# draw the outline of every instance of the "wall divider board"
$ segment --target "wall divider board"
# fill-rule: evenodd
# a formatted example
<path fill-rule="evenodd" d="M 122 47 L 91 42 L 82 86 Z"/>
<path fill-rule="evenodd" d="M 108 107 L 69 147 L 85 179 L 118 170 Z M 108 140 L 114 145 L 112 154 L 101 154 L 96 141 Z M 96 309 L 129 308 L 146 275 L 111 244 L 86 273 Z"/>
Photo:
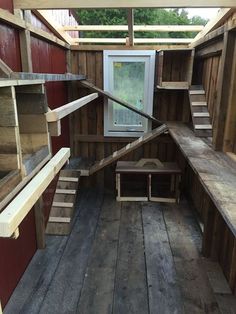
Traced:
<path fill-rule="evenodd" d="M 1 104 L 0 111 L 0 195 L 0 202 L 19 184 L 22 179 L 27 176 L 44 160 L 46 161 L 51 154 L 50 141 L 45 113 L 47 110 L 47 104 L 43 81 L 28 81 L 2 80 L 0 86 L 0 100 Z"/>

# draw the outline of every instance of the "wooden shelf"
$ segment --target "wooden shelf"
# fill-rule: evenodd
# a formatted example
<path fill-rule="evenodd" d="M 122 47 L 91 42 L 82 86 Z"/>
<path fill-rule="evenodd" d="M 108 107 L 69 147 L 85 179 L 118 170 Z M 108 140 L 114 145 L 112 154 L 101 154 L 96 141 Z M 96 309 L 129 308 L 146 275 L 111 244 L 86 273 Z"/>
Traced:
<path fill-rule="evenodd" d="M 0 113 L 0 168 L 3 174 L 0 181 L 0 209 L 4 207 L 5 201 L 4 197 L 15 196 L 15 191 L 17 191 L 17 186 L 23 182 L 27 182 L 26 178 L 31 178 L 31 175 L 40 164 L 40 168 L 47 162 L 51 155 L 50 141 L 45 113 L 48 111 L 48 107 L 44 87 L 43 81 L 0 80 L 0 100 L 1 104 Z"/>
<path fill-rule="evenodd" d="M 157 51 L 157 89 L 166 89 L 183 90 L 188 89 L 191 84 L 192 77 L 192 73 L 194 54 L 194 50 L 190 49 L 178 49 L 174 50 L 161 50 Z"/>

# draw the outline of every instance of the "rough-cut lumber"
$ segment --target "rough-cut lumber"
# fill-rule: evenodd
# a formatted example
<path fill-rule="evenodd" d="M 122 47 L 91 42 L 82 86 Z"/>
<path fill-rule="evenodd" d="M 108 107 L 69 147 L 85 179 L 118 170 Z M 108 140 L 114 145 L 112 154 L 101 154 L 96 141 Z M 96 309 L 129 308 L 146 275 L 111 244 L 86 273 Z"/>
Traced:
<path fill-rule="evenodd" d="M 26 80 L 35 80 L 54 81 L 67 81 L 80 80 L 84 80 L 86 76 L 82 75 L 78 75 L 69 73 L 64 74 L 60 74 L 40 73 L 36 73 L 18 72 L 13 72 L 11 76 L 13 79 Z M 32 83 L 35 84 L 37 83 Z"/>
<path fill-rule="evenodd" d="M 134 31 L 143 32 L 148 32 L 152 31 L 157 32 L 190 32 L 201 31 L 204 27 L 205 26 L 197 25 L 134 25 L 133 28 Z M 62 30 L 67 31 L 94 31 L 122 31 L 127 32 L 128 30 L 128 25 L 80 25 L 76 26 L 65 26 L 61 28 Z"/>
<path fill-rule="evenodd" d="M 235 7 L 235 2 L 233 6 L 233 4 L 227 7 L 227 6 L 223 9 L 219 10 L 219 11 L 216 17 L 208 22 L 202 31 L 195 36 L 197 37 L 195 37 L 190 45 L 190 47 L 194 47 L 198 44 L 198 40 L 202 38 L 208 33 L 215 28 L 216 28 L 226 20 L 230 15 L 233 11 L 232 7 Z M 209 3 L 209 1 L 206 2 Z"/>
<path fill-rule="evenodd" d="M 155 138 L 168 130 L 167 126 L 164 124 L 161 126 L 142 136 L 133 142 L 128 144 L 124 147 L 122 149 L 118 150 L 116 154 L 114 154 L 114 153 L 106 158 L 102 159 L 101 161 L 96 163 L 90 168 L 89 173 L 90 175 L 94 173 L 112 163 L 134 150 L 146 143 L 154 139 Z"/>
<path fill-rule="evenodd" d="M 46 118 L 48 122 L 55 122 L 61 119 L 75 111 L 97 98 L 99 97 L 98 93 L 95 93 L 88 95 L 69 103 L 65 105 L 50 111 L 46 113 Z"/>
<path fill-rule="evenodd" d="M 192 42 L 192 39 L 190 38 L 134 38 L 134 43 L 136 44 L 140 44 L 140 43 L 144 44 L 149 43 L 178 43 L 182 44 L 185 43 L 187 44 Z M 74 43 L 113 43 L 125 44 L 126 42 L 126 38 L 75 38 L 71 40 Z"/>
<path fill-rule="evenodd" d="M 60 9 L 83 8 L 145 8 L 158 7 L 165 8 L 180 7 L 180 8 L 187 7 L 194 7 L 198 8 L 205 7 L 226 7 L 224 8 L 232 7 L 236 7 L 235 0 L 207 0 L 209 1 L 201 0 L 195 2 L 191 0 L 178 0 L 180 1 L 172 0 L 121 0 L 117 2 L 108 0 L 103 0 L 99 1 L 93 0 L 70 0 L 64 1 L 60 0 L 40 0 L 42 1 L 34 0 L 14 0 L 14 5 L 15 9 Z"/>
<path fill-rule="evenodd" d="M 52 136 L 60 136 L 61 134 L 61 121 L 59 120 L 60 121 L 52 122 L 48 123 L 48 129 L 51 137 Z"/>
<path fill-rule="evenodd" d="M 163 123 L 152 116 L 140 110 L 126 102 L 114 96 L 110 93 L 99 88 L 91 83 L 90 83 L 87 81 L 81 81 L 80 84 L 85 87 L 103 96 L 108 98 L 117 103 L 123 106 L 140 115 L 156 123 L 161 124 Z"/>
<path fill-rule="evenodd" d="M 37 248 L 40 249 L 44 249 L 45 247 L 45 232 L 44 209 L 44 205 L 42 195 L 35 204 L 34 206 L 35 224 L 36 228 L 36 232 Z"/>
<path fill-rule="evenodd" d="M 15 198 L 3 211 L 0 215 L 0 237 L 10 237 L 18 227 L 27 214 L 37 201 L 47 187 L 65 163 L 70 156 L 70 148 L 62 148 L 34 178 L 30 182 Z"/>
<path fill-rule="evenodd" d="M 103 51 L 104 49 L 104 45 L 94 44 L 84 44 L 82 45 L 70 45 L 71 51 Z M 172 49 L 176 48 L 176 45 L 174 44 L 160 44 L 152 45 L 148 44 L 150 45 L 142 45 L 142 50 L 153 50 L 168 49 Z M 140 50 L 140 46 L 137 45 L 132 47 L 127 46 L 123 45 L 106 45 L 106 49 L 109 50 Z M 185 49 L 188 48 L 188 44 L 179 44 L 178 47 L 179 48 Z"/>
<path fill-rule="evenodd" d="M 63 40 L 69 44 L 71 43 L 71 39 L 72 39 L 70 35 L 66 33 L 62 30 L 60 30 L 60 25 L 53 17 L 50 13 L 50 12 L 43 10 L 36 10 L 34 11 L 35 15 L 39 17 L 41 21 L 43 21 L 58 37 Z"/>
<path fill-rule="evenodd" d="M 129 46 L 133 46 L 134 44 L 134 13 L 133 9 L 129 8 L 127 13 L 128 29 L 128 36 Z"/>

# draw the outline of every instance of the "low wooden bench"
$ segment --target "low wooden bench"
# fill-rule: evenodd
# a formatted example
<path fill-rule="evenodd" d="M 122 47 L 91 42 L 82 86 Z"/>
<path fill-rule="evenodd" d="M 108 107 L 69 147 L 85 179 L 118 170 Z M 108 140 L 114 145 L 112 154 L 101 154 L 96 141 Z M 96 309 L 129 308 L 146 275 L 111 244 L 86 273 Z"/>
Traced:
<path fill-rule="evenodd" d="M 169 202 L 174 203 L 179 201 L 180 189 L 181 171 L 176 163 L 170 162 L 161 162 L 157 159 L 142 159 L 138 162 L 132 161 L 118 161 L 116 168 L 116 179 L 117 197 L 117 201 L 144 201 Z M 121 190 L 121 186 L 123 178 L 127 175 L 133 175 L 131 174 L 139 175 L 143 175 L 144 179 L 146 182 L 146 190 L 147 192 L 145 196 L 122 196 Z M 161 175 L 170 176 L 170 193 L 171 195 L 167 197 L 163 196 L 154 196 L 153 194 L 154 190 L 153 185 L 153 180 L 156 175 Z M 135 184 L 135 180 L 133 183 Z"/>

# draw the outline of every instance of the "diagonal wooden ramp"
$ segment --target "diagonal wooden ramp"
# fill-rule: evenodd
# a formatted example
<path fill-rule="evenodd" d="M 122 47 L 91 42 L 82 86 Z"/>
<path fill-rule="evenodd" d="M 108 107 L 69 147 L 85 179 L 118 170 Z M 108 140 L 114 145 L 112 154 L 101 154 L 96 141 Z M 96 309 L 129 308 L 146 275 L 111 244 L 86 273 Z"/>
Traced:
<path fill-rule="evenodd" d="M 136 113 L 150 120 L 158 125 L 162 125 L 163 122 L 162 122 L 158 120 L 154 117 L 148 114 L 143 111 L 138 109 L 134 106 L 119 98 L 115 96 L 110 93 L 99 88 L 93 84 L 85 80 L 81 80 L 83 81 L 80 81 L 80 85 L 89 89 L 95 93 L 97 93 L 102 96 L 107 98 Z"/>
<path fill-rule="evenodd" d="M 91 167 L 89 171 L 89 175 L 91 175 L 109 165 L 116 161 L 127 154 L 141 146 L 146 143 L 152 140 L 163 133 L 168 131 L 168 127 L 164 124 L 159 127 L 145 134 L 136 140 L 128 144 L 120 150 L 113 152 L 113 154 L 97 162 Z"/>

